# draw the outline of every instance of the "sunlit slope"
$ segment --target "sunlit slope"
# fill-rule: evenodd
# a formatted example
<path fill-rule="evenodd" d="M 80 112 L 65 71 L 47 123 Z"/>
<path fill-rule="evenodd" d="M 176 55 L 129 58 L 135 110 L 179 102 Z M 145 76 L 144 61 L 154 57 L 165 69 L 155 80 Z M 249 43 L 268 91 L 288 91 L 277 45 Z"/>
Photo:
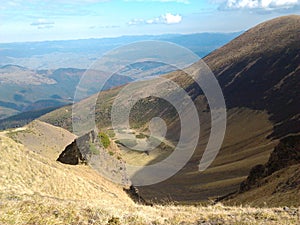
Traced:
<path fill-rule="evenodd" d="M 0 161 L 1 172 L 0 180 L 1 198 L 7 198 L 15 196 L 32 195 L 36 195 L 62 199 L 77 200 L 85 200 L 102 199 L 104 202 L 118 204 L 124 201 L 127 201 L 129 205 L 131 201 L 123 191 L 121 187 L 116 186 L 102 178 L 97 173 L 86 166 L 81 166 L 75 167 L 64 165 L 35 153 L 24 146 L 1 134 L 0 139 L 0 146 L 2 158 L 1 163 Z"/>
<path fill-rule="evenodd" d="M 40 121 L 36 120 L 21 128 L 9 130 L 3 132 L 6 136 L 10 137 L 17 142 L 23 144 L 27 148 L 34 152 L 46 157 L 54 161 L 57 159 L 62 150 L 76 138 L 76 136 L 68 131 L 59 127 L 54 126 Z"/>

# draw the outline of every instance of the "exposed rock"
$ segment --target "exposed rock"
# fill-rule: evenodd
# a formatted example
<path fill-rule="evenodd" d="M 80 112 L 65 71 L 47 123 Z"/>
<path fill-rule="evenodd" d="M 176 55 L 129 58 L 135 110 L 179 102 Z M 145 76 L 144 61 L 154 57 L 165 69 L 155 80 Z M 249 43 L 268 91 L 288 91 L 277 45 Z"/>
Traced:
<path fill-rule="evenodd" d="M 225 221 L 222 219 L 212 219 L 214 220 L 205 221 L 207 220 L 202 220 L 198 221 L 197 225 L 221 225 L 225 224 Z"/>
<path fill-rule="evenodd" d="M 266 165 L 266 176 L 270 175 L 276 171 L 298 163 L 300 163 L 300 135 L 296 136 L 289 136 L 281 140 L 279 144 L 275 148 L 273 152 L 271 154 L 269 160 Z"/>
<path fill-rule="evenodd" d="M 90 143 L 95 143 L 97 135 L 95 130 L 90 132 L 74 140 L 71 144 L 66 147 L 64 151 L 60 154 L 58 159 L 56 160 L 65 164 L 76 165 L 80 164 L 81 163 L 87 163 L 91 157 Z"/>
<path fill-rule="evenodd" d="M 65 148 L 66 149 L 62 152 L 57 160 L 65 164 L 75 165 L 82 164 L 87 164 L 97 171 L 103 176 L 108 179 L 112 181 L 129 187 L 131 183 L 128 177 L 126 167 L 124 162 L 114 157 L 109 154 L 108 150 L 103 148 L 101 142 L 98 137 L 98 130 L 94 130 L 78 138 Z"/>
<path fill-rule="evenodd" d="M 271 175 L 275 172 L 287 167 L 293 165 L 300 163 L 300 135 L 293 135 L 282 139 L 279 144 L 275 148 L 273 152 L 272 152 L 268 161 L 265 165 L 258 165 L 252 168 L 249 175 L 246 180 L 241 183 L 239 192 L 241 193 L 251 189 L 252 188 L 261 186 L 261 179 Z M 300 185 L 300 181 L 298 179 L 291 177 L 290 184 L 285 184 L 289 186 L 295 186 Z"/>
<path fill-rule="evenodd" d="M 264 176 L 265 172 L 265 168 L 266 169 L 264 165 L 257 165 L 251 169 L 249 175 L 246 180 L 241 183 L 240 188 L 240 192 L 243 192 L 248 190 L 254 185 L 258 184 L 259 179 L 260 179 Z"/>

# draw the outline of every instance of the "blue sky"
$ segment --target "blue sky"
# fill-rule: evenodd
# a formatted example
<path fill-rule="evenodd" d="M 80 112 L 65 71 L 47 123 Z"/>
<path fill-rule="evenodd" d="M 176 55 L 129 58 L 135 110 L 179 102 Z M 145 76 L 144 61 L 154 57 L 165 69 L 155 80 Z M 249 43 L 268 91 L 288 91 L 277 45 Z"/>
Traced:
<path fill-rule="evenodd" d="M 43 0 L 12 0 L 10 1 L 2 0 L 0 8 L 0 42 L 40 41 L 47 40 L 60 40 L 90 38 L 111 37 L 126 35 L 133 35 L 175 33 L 225 32 L 245 30 L 263 21 L 283 15 L 292 14 L 300 14 L 300 0 Z"/>

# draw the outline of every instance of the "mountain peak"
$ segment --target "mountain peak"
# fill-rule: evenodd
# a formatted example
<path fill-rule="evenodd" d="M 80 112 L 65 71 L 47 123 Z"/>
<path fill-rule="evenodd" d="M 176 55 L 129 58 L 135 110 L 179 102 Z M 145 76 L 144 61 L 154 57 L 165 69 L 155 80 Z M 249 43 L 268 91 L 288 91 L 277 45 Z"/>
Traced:
<path fill-rule="evenodd" d="M 280 51 L 287 46 L 291 48 L 296 49 L 300 47 L 299 43 L 300 31 L 300 15 L 291 15 L 277 18 L 264 22 L 250 29 L 226 45 L 210 54 L 205 59 L 211 67 L 221 69 L 228 65 L 228 63 L 232 63 L 237 62 L 249 57 L 258 57 L 262 54 L 272 54 Z M 226 55 L 226 57 L 222 57 L 222 55 Z"/>

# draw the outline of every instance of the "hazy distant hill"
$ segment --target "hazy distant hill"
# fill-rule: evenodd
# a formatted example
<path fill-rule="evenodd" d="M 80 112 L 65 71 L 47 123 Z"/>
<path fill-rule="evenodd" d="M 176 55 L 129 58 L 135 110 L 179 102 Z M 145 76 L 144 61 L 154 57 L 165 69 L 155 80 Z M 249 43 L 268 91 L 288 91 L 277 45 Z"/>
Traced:
<path fill-rule="evenodd" d="M 79 40 L 52 41 L 36 42 L 14 43 L 0 43 L 0 66 L 8 64 L 14 64 L 34 69 L 54 69 L 71 67 L 72 68 L 79 68 L 86 69 L 98 58 L 108 51 L 121 46 L 138 41 L 157 40 L 166 41 L 181 45 L 191 50 L 202 57 L 208 54 L 212 51 L 227 43 L 240 34 L 242 32 L 237 32 L 235 33 L 205 33 L 184 35 L 178 34 L 172 34 L 152 36 L 153 35 L 131 36 L 125 36 L 114 38 L 85 39 Z"/>
<path fill-rule="evenodd" d="M 6 65 L 1 67 L 0 68 L 0 110 L 0 120 L 13 115 L 24 112 L 43 110 L 66 105 L 72 103 L 76 89 L 81 77 L 85 72 L 86 70 L 82 69 L 68 68 L 62 68 L 54 70 L 34 70 L 15 65 Z M 103 88 L 106 89 L 125 84 L 134 80 L 129 77 L 115 74 L 107 82 Z M 103 82 L 105 75 L 103 72 L 97 71 L 93 71 L 92 75 L 94 84 Z M 89 94 L 93 94 L 96 92 L 91 89 Z M 0 124 L 0 129 L 3 128 Z M 15 124 L 17 125 L 17 120 Z"/>
<path fill-rule="evenodd" d="M 246 32 L 228 44 L 207 56 L 203 59 L 210 67 L 218 79 L 223 90 L 228 110 L 228 120 L 226 137 L 221 150 L 215 161 L 206 171 L 200 173 L 196 170 L 209 136 L 210 120 L 207 105 L 200 89 L 191 81 L 185 78 L 184 74 L 180 72 L 174 72 L 167 76 L 185 87 L 195 101 L 201 116 L 201 137 L 196 151 L 189 163 L 177 174 L 168 180 L 156 185 L 140 188 L 140 193 L 147 199 L 164 201 L 169 199 L 182 202 L 196 202 L 225 195 L 239 189 L 240 184 L 247 176 L 253 166 L 266 163 L 273 148 L 278 144 L 278 139 L 292 133 L 300 132 L 299 102 L 300 72 L 300 16 L 288 16 L 275 19 L 261 24 Z M 134 128 L 143 130 L 150 119 L 158 115 L 166 120 L 168 125 L 168 138 L 176 144 L 176 138 L 178 138 L 178 119 L 172 111 L 174 109 L 164 102 L 151 97 L 150 102 L 146 100 L 140 101 L 131 113 L 131 121 Z M 100 129 L 109 126 L 110 116 L 108 102 L 113 102 L 113 98 L 121 88 L 101 93 L 96 111 L 96 119 Z M 63 108 L 42 117 L 42 120 L 67 128 L 71 130 L 70 108 Z M 89 104 L 88 99 L 78 105 L 86 108 Z M 272 205 L 280 205 L 280 202 L 271 202 Z"/>

